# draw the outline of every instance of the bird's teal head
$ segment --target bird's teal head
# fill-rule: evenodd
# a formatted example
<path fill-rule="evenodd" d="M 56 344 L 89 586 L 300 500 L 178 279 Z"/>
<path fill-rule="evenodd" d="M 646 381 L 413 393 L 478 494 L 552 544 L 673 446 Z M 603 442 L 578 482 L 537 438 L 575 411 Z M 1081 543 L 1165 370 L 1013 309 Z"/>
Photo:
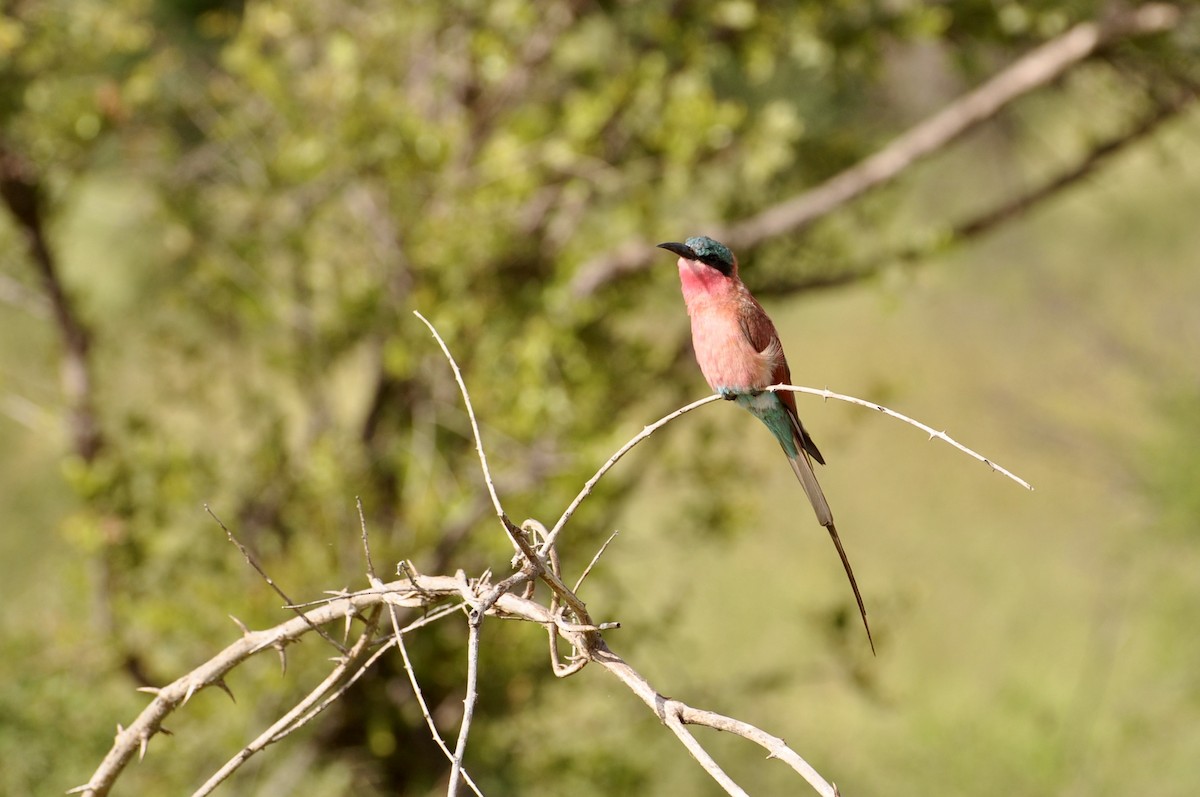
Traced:
<path fill-rule="evenodd" d="M 663 248 L 687 259 L 701 262 L 728 276 L 736 272 L 736 259 L 730 249 L 721 243 L 707 236 L 696 236 L 688 238 L 683 244 L 671 242 L 659 244 L 658 248 Z"/>

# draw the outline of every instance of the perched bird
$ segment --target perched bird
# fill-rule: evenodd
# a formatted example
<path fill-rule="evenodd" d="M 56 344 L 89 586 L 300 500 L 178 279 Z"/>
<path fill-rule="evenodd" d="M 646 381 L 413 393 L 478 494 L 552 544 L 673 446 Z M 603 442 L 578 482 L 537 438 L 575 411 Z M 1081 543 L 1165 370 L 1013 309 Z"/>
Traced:
<path fill-rule="evenodd" d="M 670 242 L 657 245 L 679 256 L 678 265 L 683 295 L 691 322 L 693 346 L 701 371 L 712 389 L 750 411 L 768 427 L 782 447 L 822 526 L 828 530 L 852 587 L 872 651 L 874 647 L 864 604 L 851 566 L 837 532 L 830 508 L 815 475 L 811 460 L 826 463 L 798 416 L 793 392 L 768 392 L 763 389 L 776 384 L 790 384 L 790 371 L 774 324 L 738 276 L 738 261 L 729 248 L 710 237 L 688 237 L 685 243 Z"/>

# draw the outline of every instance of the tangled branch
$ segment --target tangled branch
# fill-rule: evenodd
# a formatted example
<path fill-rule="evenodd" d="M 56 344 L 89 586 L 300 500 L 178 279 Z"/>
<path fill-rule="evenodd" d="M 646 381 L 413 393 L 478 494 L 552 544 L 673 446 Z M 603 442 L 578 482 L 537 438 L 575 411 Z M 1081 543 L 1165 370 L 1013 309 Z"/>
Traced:
<path fill-rule="evenodd" d="M 599 550 L 573 589 L 561 579 L 556 545 L 560 532 L 579 505 L 623 455 L 668 423 L 721 397 L 713 395 L 689 404 L 647 426 L 613 454 L 583 488 L 550 531 L 532 519 L 518 528 L 508 517 L 493 486 L 480 433 L 465 383 L 448 347 L 432 325 L 420 314 L 451 364 L 468 410 L 485 481 L 504 530 L 518 551 L 517 571 L 493 586 L 489 572 L 471 579 L 460 571 L 454 575 L 422 575 L 408 562 L 399 563 L 401 578 L 385 584 L 376 576 L 364 519 L 361 528 L 369 588 L 305 604 L 286 604 L 297 615 L 268 629 L 253 632 L 237 621 L 243 636 L 206 662 L 164 687 L 145 689 L 155 697 L 128 728 L 119 728 L 112 747 L 86 784 L 70 791 L 94 797 L 106 796 L 135 754 L 144 757 L 151 737 L 166 732 L 162 723 L 201 689 L 216 686 L 232 695 L 224 679 L 231 670 L 258 654 L 275 649 L 286 664 L 286 646 L 311 632 L 333 640 L 323 627 L 329 623 L 362 624 L 357 640 L 336 659 L 332 671 L 298 703 L 218 769 L 195 793 L 195 797 L 209 794 L 254 755 L 311 721 L 331 704 L 393 647 L 398 648 L 430 733 L 450 763 L 449 797 L 457 795 L 462 782 L 480 797 L 482 792 L 463 767 L 478 697 L 479 643 L 485 617 L 501 617 L 534 623 L 548 631 L 553 673 L 566 677 L 594 662 L 634 693 L 668 727 L 703 768 L 730 795 L 745 795 L 744 790 L 726 773 L 687 728 L 693 724 L 728 732 L 759 745 L 792 769 L 822 797 L 836 797 L 838 791 L 781 739 L 747 722 L 668 698 L 611 648 L 601 634 L 619 623 L 594 623 L 577 591 L 612 539 Z M 419 629 L 465 609 L 468 621 L 468 664 L 463 718 L 452 750 L 434 723 L 408 653 L 405 638 Z M 931 427 L 877 404 L 826 390 L 780 385 L 768 389 L 800 392 L 857 403 L 910 423 L 940 438 L 1023 485 L 1029 484 Z M 230 539 L 274 590 L 287 597 L 222 523 Z M 549 604 L 537 602 L 528 586 L 536 578 L 550 587 Z M 402 627 L 397 609 L 424 609 L 422 618 Z M 573 650 L 566 663 L 559 659 L 558 642 L 567 642 Z M 391 631 L 381 630 L 380 613 L 388 611 Z"/>

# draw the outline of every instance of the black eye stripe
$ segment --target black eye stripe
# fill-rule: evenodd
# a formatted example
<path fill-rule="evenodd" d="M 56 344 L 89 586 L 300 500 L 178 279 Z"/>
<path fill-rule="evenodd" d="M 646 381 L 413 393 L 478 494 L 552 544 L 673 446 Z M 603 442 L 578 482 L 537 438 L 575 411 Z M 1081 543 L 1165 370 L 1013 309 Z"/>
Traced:
<path fill-rule="evenodd" d="M 725 274 L 729 273 L 731 269 L 729 264 L 718 256 L 709 254 L 698 258 L 701 262 L 712 267 Z"/>

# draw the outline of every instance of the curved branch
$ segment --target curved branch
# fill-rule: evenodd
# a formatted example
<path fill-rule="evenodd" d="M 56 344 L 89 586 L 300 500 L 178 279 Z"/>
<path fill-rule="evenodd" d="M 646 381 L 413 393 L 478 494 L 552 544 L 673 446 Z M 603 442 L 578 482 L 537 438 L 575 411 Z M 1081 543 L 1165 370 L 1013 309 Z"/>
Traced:
<path fill-rule="evenodd" d="M 708 711 L 694 708 L 677 700 L 668 698 L 656 690 L 643 676 L 600 641 L 589 654 L 594 661 L 627 686 L 673 730 L 696 756 L 693 746 L 699 746 L 698 742 L 681 728 L 678 723 L 701 725 L 737 735 L 759 744 L 769 751 L 771 757 L 780 759 L 803 777 L 822 797 L 836 797 L 837 791 L 780 738 L 775 737 L 748 723 Z M 729 789 L 724 778 L 718 777 L 717 772 L 706 766 L 706 770 L 731 794 L 742 793 Z"/>
<path fill-rule="evenodd" d="M 1081 23 L 1024 55 L 992 78 L 913 127 L 874 154 L 807 191 L 724 228 L 711 229 L 711 233 L 734 248 L 748 248 L 782 234 L 797 231 L 873 189 L 893 180 L 914 164 L 991 119 L 1012 102 L 1057 79 L 1101 49 L 1118 41 L 1164 32 L 1177 27 L 1184 15 L 1176 4 L 1150 3 L 1132 9 L 1118 12 L 1105 19 Z M 646 269 L 656 256 L 650 241 L 631 241 L 582 265 L 570 286 L 574 296 L 584 299 L 624 275 Z"/>
<path fill-rule="evenodd" d="M 414 311 L 414 315 L 423 322 L 430 331 L 449 363 L 465 403 L 472 431 L 486 486 L 496 513 L 501 520 L 507 531 L 507 525 L 503 523 L 506 516 L 494 485 L 483 444 L 479 427 L 471 400 L 459 367 L 447 345 L 431 322 L 418 311 Z"/>
<path fill-rule="evenodd" d="M 901 248 L 847 267 L 835 274 L 817 273 L 769 278 L 765 283 L 760 278 L 754 290 L 758 297 L 775 296 L 842 286 L 868 278 L 890 264 L 912 262 L 986 234 L 1007 222 L 1020 217 L 1054 196 L 1087 178 L 1130 146 L 1151 136 L 1165 124 L 1189 109 L 1197 97 L 1197 89 L 1185 85 L 1172 96 L 1162 98 L 1127 130 L 1109 138 L 1094 147 L 1074 164 L 1047 178 L 1023 192 L 956 224 L 944 231 L 936 230 L 922 243 Z"/>
<path fill-rule="evenodd" d="M 540 546 L 540 550 L 543 554 L 551 549 L 566 523 L 584 500 L 590 495 L 598 481 L 629 451 L 660 428 L 681 415 L 722 398 L 719 394 L 713 394 L 672 412 L 644 428 L 615 452 L 585 484 L 583 488 L 564 512 Z"/>
<path fill-rule="evenodd" d="M 775 392 L 782 391 L 809 394 L 827 399 L 831 398 L 865 407 L 882 413 L 916 427 L 929 434 L 930 439 L 938 438 L 1015 482 L 1028 490 L 1034 489 L 1030 483 L 997 464 L 990 459 L 959 443 L 947 435 L 944 430 L 939 431 L 921 422 L 878 404 L 851 396 L 835 393 L 826 389 L 818 389 L 800 386 L 782 384 L 766 387 L 767 391 Z"/>
<path fill-rule="evenodd" d="M 301 701 L 225 764 L 194 792 L 192 797 L 204 797 L 209 794 L 252 756 L 301 727 L 326 708 L 365 672 L 372 660 L 387 650 L 386 646 L 382 648 L 365 664 L 361 664 L 368 645 L 372 640 L 379 612 L 378 606 L 373 612 L 357 642 L 348 650 L 345 656 L 339 658 L 333 671 Z"/>
<path fill-rule="evenodd" d="M 1106 161 L 1133 144 L 1151 135 L 1165 123 L 1179 115 L 1196 100 L 1195 90 L 1187 90 L 1173 98 L 1161 101 L 1129 130 L 1097 145 L 1074 165 L 1026 192 L 959 225 L 951 233 L 951 241 L 960 241 L 986 233 L 1004 222 L 1022 214 L 1040 202 L 1089 176 Z M 907 253 L 901 256 L 913 257 Z"/>
<path fill-rule="evenodd" d="M 686 413 L 705 405 L 722 399 L 721 394 L 713 394 L 691 403 L 666 415 L 644 428 L 614 453 L 588 481 L 563 514 L 540 546 L 540 552 L 548 551 L 555 543 L 564 526 L 583 501 L 589 496 L 600 479 L 630 450 L 665 425 Z M 783 391 L 804 393 L 828 399 L 832 398 L 875 410 L 914 426 L 928 433 L 931 438 L 939 438 L 975 459 L 988 465 L 991 469 L 1004 475 L 1029 490 L 1034 488 L 1026 481 L 982 455 L 950 438 L 944 431 L 939 431 L 882 405 L 852 396 L 837 393 L 824 389 L 787 385 L 773 385 L 764 389 L 770 391 Z"/>

